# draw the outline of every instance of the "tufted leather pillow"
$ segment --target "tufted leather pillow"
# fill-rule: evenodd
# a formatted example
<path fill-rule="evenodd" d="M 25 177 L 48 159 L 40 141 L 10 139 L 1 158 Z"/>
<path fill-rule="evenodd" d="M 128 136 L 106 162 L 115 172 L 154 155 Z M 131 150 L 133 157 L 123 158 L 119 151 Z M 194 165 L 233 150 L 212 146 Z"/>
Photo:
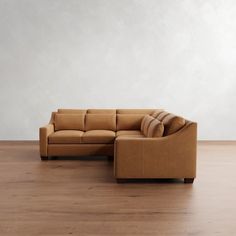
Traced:
<path fill-rule="evenodd" d="M 84 114 L 57 114 L 59 113 L 55 114 L 55 130 L 82 130 L 83 132 L 84 128 Z"/>
<path fill-rule="evenodd" d="M 158 117 L 156 117 L 159 121 L 163 121 L 163 120 L 166 116 L 170 114 L 171 113 L 169 113 L 165 111 L 160 112 L 162 113 L 158 113 L 160 114 L 156 116 Z"/>
<path fill-rule="evenodd" d="M 147 120 L 149 115 L 145 115 L 143 119 L 142 118 L 141 126 L 140 130 L 142 131 L 143 134 L 144 125 L 146 121 Z"/>
<path fill-rule="evenodd" d="M 154 119 L 150 124 L 148 128 L 147 138 L 148 137 L 162 137 L 164 132 L 164 127 L 163 123 L 156 119 Z"/>
<path fill-rule="evenodd" d="M 165 111 L 162 109 L 157 109 L 153 112 L 152 116 L 155 118 L 157 118 L 157 116 L 158 116 L 163 112 Z"/>
<path fill-rule="evenodd" d="M 179 116 L 177 116 L 173 114 L 168 114 L 168 115 L 164 117 L 163 121 L 162 121 L 164 125 L 164 136 L 172 134 L 176 132 L 182 128 L 185 124 L 186 123 L 185 119 Z"/>
<path fill-rule="evenodd" d="M 149 126 L 153 120 L 154 120 L 156 119 L 149 115 L 146 115 L 143 119 L 142 133 L 146 136 L 148 135 L 148 130 Z"/>

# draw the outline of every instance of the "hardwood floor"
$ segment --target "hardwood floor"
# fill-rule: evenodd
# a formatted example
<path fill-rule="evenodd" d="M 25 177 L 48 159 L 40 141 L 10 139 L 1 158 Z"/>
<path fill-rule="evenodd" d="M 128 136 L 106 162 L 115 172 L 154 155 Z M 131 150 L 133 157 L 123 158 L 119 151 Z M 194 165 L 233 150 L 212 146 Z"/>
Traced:
<path fill-rule="evenodd" d="M 198 149 L 198 172 L 194 184 L 184 184 L 183 180 L 163 181 L 145 181 L 140 183 L 134 182 L 122 184 L 117 184 L 113 176 L 112 162 L 104 158 L 77 158 L 77 160 L 63 160 L 41 161 L 38 151 L 38 144 L 34 142 L 0 142 L 0 236 L 30 236 L 41 235 L 45 236 L 78 235 L 138 235 L 142 236 L 149 235 L 175 235 L 179 236 L 188 235 L 196 236 L 211 235 L 236 235 L 236 142 L 199 142 Z"/>

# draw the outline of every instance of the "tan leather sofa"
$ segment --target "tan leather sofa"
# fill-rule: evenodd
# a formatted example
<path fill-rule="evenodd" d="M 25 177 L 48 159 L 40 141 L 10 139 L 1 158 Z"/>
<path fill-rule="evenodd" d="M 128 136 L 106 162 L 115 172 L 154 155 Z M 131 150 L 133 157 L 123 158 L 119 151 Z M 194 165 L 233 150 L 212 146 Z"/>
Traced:
<path fill-rule="evenodd" d="M 197 123 L 189 121 L 160 109 L 90 109 L 86 110 L 80 109 L 58 109 L 58 111 L 52 113 L 49 124 L 40 128 L 40 154 L 42 160 L 47 160 L 49 156 L 76 156 L 99 155 L 114 156 L 114 175 L 118 182 L 130 179 L 159 178 L 183 178 L 186 183 L 192 183 L 196 175 L 196 154 L 197 132 Z"/>

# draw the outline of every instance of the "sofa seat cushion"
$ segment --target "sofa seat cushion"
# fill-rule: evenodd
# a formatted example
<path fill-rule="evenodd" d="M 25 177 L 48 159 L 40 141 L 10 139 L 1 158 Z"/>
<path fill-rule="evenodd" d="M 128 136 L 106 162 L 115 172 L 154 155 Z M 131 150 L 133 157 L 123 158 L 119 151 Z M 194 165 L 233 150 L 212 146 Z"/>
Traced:
<path fill-rule="evenodd" d="M 60 130 L 55 132 L 50 135 L 49 136 L 49 144 L 74 144 L 81 143 L 81 138 L 84 132 L 83 131 L 75 130 Z"/>
<path fill-rule="evenodd" d="M 137 134 L 135 135 L 121 135 L 116 138 L 116 140 L 125 139 L 129 138 L 130 139 L 142 138 L 146 138 L 146 136 L 142 134 Z"/>
<path fill-rule="evenodd" d="M 91 130 L 84 132 L 84 133 L 82 137 L 82 143 L 92 143 L 103 144 L 114 143 L 114 141 L 116 134 L 114 131 L 108 130 Z"/>
<path fill-rule="evenodd" d="M 142 134 L 140 130 L 121 130 L 116 132 L 116 136 L 127 135 L 141 135 Z"/>

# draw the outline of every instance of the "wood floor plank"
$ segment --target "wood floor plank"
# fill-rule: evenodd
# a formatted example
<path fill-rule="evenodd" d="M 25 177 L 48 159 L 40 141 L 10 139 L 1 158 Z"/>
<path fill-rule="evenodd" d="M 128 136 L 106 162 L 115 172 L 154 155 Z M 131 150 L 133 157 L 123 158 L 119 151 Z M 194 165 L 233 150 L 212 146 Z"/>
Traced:
<path fill-rule="evenodd" d="M 41 235 L 45 236 L 78 235 L 161 235 L 173 236 L 194 235 L 236 235 L 236 206 L 235 202 L 236 196 L 236 142 L 199 142 L 198 149 L 198 166 L 197 177 L 193 185 L 189 184 L 183 184 L 182 180 L 132 182 L 118 185 L 113 177 L 113 169 L 112 162 L 105 157 L 95 158 L 76 158 L 68 160 L 63 159 L 41 162 L 38 151 L 38 142 L 9 142 L 0 142 L 0 235 L 9 236 L 36 236 Z"/>

